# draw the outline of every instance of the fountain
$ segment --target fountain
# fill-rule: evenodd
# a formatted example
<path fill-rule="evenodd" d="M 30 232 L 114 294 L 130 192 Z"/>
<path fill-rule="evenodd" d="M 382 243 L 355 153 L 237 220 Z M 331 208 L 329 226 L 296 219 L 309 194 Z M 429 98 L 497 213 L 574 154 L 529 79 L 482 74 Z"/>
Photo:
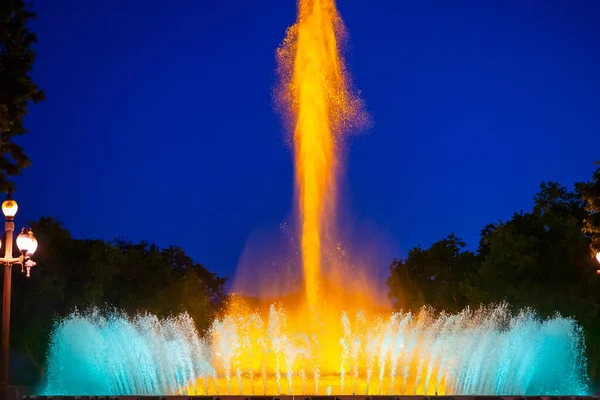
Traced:
<path fill-rule="evenodd" d="M 504 304 L 453 314 L 438 314 L 426 308 L 417 313 L 382 311 L 373 304 L 372 285 L 329 256 L 339 248 L 336 229 L 337 179 L 340 169 L 340 146 L 347 132 L 366 126 L 369 120 L 357 95 L 353 95 L 341 53 L 345 30 L 334 0 L 298 0 L 298 20 L 288 31 L 283 44 L 277 52 L 280 81 L 275 96 L 293 143 L 300 250 L 304 277 L 302 298 L 288 304 L 271 304 L 260 312 L 233 298 L 225 314 L 214 321 L 209 335 L 200 336 L 187 314 L 162 320 L 150 315 L 127 316 L 119 314 L 77 313 L 57 322 L 51 338 L 46 381 L 42 393 L 48 395 L 311 395 L 517 395 L 584 395 L 589 391 L 581 328 L 572 320 L 558 316 L 543 320 L 527 309 L 515 314 Z"/>
<path fill-rule="evenodd" d="M 331 370 L 319 355 L 328 349 L 320 348 L 317 338 L 294 332 L 287 324 L 285 311 L 272 306 L 265 321 L 259 313 L 224 317 L 214 322 L 211 338 L 201 338 L 187 315 L 160 320 L 150 315 L 139 315 L 133 318 L 118 314 L 103 316 L 98 311 L 85 314 L 76 313 L 58 323 L 52 337 L 48 362 L 47 382 L 42 393 L 48 395 L 159 395 L 175 394 L 196 395 L 268 395 L 319 394 L 320 389 L 337 394 L 452 395 L 584 395 L 588 392 L 582 331 L 572 320 L 559 317 L 543 320 L 527 310 L 513 316 L 504 305 L 473 311 L 467 310 L 455 315 L 437 315 L 426 309 L 417 314 L 395 312 L 384 319 L 369 320 L 361 313 L 350 319 L 344 312 L 337 323 L 344 326 L 343 342 L 335 350 L 337 369 Z"/>

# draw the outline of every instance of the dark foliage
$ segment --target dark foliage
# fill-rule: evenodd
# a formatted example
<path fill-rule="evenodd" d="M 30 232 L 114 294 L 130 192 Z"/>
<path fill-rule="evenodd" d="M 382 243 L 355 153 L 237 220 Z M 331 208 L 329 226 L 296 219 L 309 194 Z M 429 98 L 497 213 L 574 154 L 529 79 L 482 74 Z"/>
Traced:
<path fill-rule="evenodd" d="M 23 118 L 27 114 L 28 106 L 31 102 L 36 103 L 44 99 L 44 94 L 31 79 L 30 75 L 35 58 L 35 54 L 32 48 L 36 41 L 36 36 L 27 26 L 28 20 L 35 17 L 34 13 L 30 11 L 22 0 L 1 0 L 0 5 L 0 191 L 12 191 L 12 183 L 8 180 L 12 176 L 18 175 L 23 168 L 29 166 L 30 162 L 22 147 L 14 142 L 15 138 L 26 133 L 23 123 Z"/>
<path fill-rule="evenodd" d="M 40 243 L 35 259 L 37 263 L 28 279 L 18 273 L 18 266 L 13 273 L 13 288 L 11 334 L 11 347 L 27 355 L 37 371 L 28 381 L 15 383 L 37 384 L 42 379 L 49 336 L 54 320 L 70 313 L 76 309 L 85 309 L 89 307 L 114 308 L 132 314 L 148 311 L 161 317 L 186 311 L 194 320 L 199 332 L 205 332 L 225 300 L 224 290 L 226 281 L 194 261 L 179 247 L 160 248 L 147 242 L 134 243 L 119 239 L 109 242 L 98 240 L 75 240 L 63 226 L 54 219 L 45 217 L 31 225 Z"/>
<path fill-rule="evenodd" d="M 391 275 L 388 281 L 389 295 L 399 308 L 416 310 L 427 304 L 438 310 L 457 311 L 465 307 L 506 301 L 515 308 L 531 307 L 543 316 L 550 316 L 557 311 L 563 315 L 576 318 L 584 328 L 586 334 L 590 376 L 593 382 L 600 383 L 600 277 L 595 273 L 600 267 L 594 256 L 600 249 L 600 168 L 589 182 L 576 183 L 572 191 L 556 183 L 543 183 L 534 198 L 532 211 L 515 213 L 511 219 L 488 225 L 482 229 L 479 245 L 475 253 L 464 249 L 466 244 L 453 234 L 425 249 L 418 247 L 412 249 L 405 260 L 395 260 L 390 267 Z"/>

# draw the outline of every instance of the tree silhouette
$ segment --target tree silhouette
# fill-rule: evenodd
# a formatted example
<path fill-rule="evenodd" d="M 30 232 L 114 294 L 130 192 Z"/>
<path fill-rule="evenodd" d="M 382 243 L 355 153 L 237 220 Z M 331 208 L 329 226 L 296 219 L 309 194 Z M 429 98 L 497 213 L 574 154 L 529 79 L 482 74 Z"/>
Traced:
<path fill-rule="evenodd" d="M 31 79 L 30 74 L 35 58 L 35 54 L 32 48 L 36 41 L 36 36 L 27 25 L 28 21 L 36 16 L 30 11 L 22 0 L 3 0 L 0 4 L 0 191 L 9 191 L 13 188 L 9 178 L 19 174 L 22 169 L 30 165 L 30 161 L 21 146 L 14 142 L 15 138 L 26 133 L 23 123 L 24 117 L 27 113 L 30 102 L 36 103 L 44 99 L 44 94 Z"/>

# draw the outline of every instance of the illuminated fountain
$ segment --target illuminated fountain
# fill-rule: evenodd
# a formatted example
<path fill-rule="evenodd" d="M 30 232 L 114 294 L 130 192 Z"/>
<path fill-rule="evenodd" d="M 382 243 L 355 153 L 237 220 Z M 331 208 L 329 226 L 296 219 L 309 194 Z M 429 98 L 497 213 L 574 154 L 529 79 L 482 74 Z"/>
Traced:
<path fill-rule="evenodd" d="M 160 320 L 148 315 L 129 318 L 122 315 L 74 314 L 58 323 L 52 335 L 44 394 L 78 395 L 235 394 L 455 394 L 584 395 L 588 389 L 582 332 L 574 321 L 557 316 L 543 321 L 527 310 L 513 316 L 504 305 L 452 315 L 437 315 L 425 309 L 416 314 L 395 312 L 375 306 L 369 281 L 349 278 L 347 267 L 330 258 L 336 247 L 337 176 L 340 170 L 340 147 L 344 134 L 369 123 L 361 102 L 352 92 L 339 48 L 346 32 L 333 0 L 299 0 L 297 23 L 291 27 L 277 53 L 280 82 L 275 96 L 289 130 L 295 158 L 295 175 L 304 289 L 301 299 L 254 308 L 234 298 L 223 316 L 214 321 L 210 334 L 200 338 L 188 316 Z"/>
<path fill-rule="evenodd" d="M 229 315 L 214 323 L 212 339 L 202 339 L 195 330 L 193 321 L 186 315 L 160 321 L 154 316 L 138 316 L 132 319 L 119 315 L 103 317 L 96 313 L 85 315 L 75 314 L 59 323 L 53 334 L 48 362 L 47 383 L 42 393 L 50 395 L 85 395 L 232 394 L 261 395 L 334 393 L 339 394 L 454 394 L 585 395 L 588 390 L 580 328 L 572 320 L 556 317 L 543 322 L 527 311 L 512 317 L 504 306 L 437 317 L 425 310 L 416 315 L 398 313 L 370 320 L 360 313 L 352 318 L 342 312 L 338 321 L 330 321 L 329 325 L 343 333 L 334 349 L 322 347 L 318 336 L 291 327 L 284 311 L 272 305 L 268 314 L 244 313 Z"/>

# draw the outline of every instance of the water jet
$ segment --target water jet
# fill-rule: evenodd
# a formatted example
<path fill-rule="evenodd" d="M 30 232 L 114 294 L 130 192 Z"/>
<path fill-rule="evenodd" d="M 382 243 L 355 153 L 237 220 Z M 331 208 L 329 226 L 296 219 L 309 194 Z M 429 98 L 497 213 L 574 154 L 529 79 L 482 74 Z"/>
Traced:
<path fill-rule="evenodd" d="M 200 337 L 191 318 L 185 315 L 162 319 L 144 313 L 133 317 L 117 313 L 107 315 L 95 310 L 85 313 L 77 312 L 57 322 L 52 334 L 48 358 L 47 378 L 41 393 L 50 396 L 141 396 L 180 395 L 215 400 L 256 398 L 255 393 L 281 400 L 300 395 L 310 399 L 343 400 L 350 397 L 368 400 L 402 399 L 406 396 L 468 396 L 545 396 L 583 396 L 589 392 L 582 330 L 573 320 L 557 316 L 544 320 L 528 309 L 513 313 L 504 304 L 450 314 L 424 309 L 417 313 L 380 311 L 369 305 L 369 282 L 349 282 L 340 272 L 344 266 L 326 264 L 324 254 L 331 253 L 337 244 L 328 238 L 335 229 L 340 144 L 348 132 L 369 124 L 359 97 L 353 93 L 340 50 L 346 32 L 333 0 L 298 0 L 298 17 L 277 53 L 279 78 L 275 97 L 290 133 L 294 155 L 299 233 L 305 294 L 290 304 L 271 304 L 266 312 L 255 311 L 234 300 L 225 314 L 214 321 L 209 335 Z M 326 278 L 322 268 L 327 265 L 333 272 Z"/>

